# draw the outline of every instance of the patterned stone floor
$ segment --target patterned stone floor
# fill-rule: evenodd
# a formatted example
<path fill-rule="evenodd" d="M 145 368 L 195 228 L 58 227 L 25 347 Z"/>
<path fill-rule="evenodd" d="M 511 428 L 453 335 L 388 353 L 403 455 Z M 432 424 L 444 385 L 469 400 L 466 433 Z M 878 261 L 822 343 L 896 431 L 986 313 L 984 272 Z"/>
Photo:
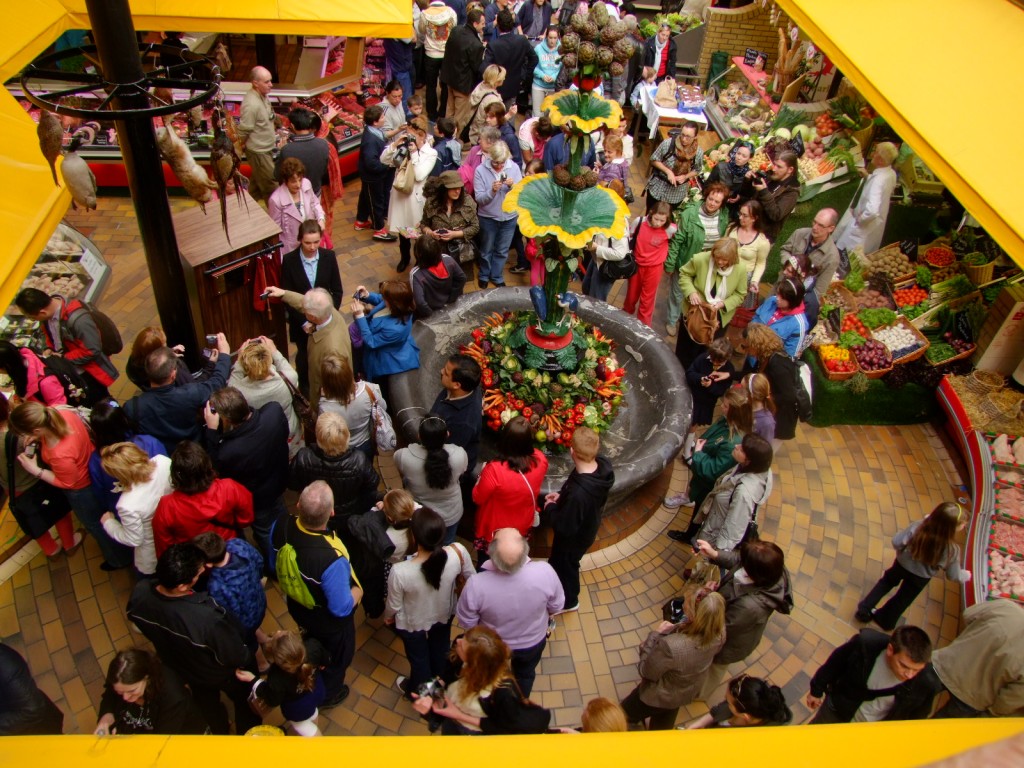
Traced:
<path fill-rule="evenodd" d="M 797 608 L 790 617 L 773 617 L 762 643 L 742 669 L 768 677 L 785 689 L 799 722 L 807 717 L 802 702 L 809 677 L 830 651 L 856 631 L 852 618 L 857 599 L 891 561 L 890 536 L 952 493 L 961 476 L 941 437 L 931 425 L 896 428 L 849 427 L 814 429 L 804 426 L 776 457 L 777 488 L 761 518 L 763 535 L 783 547 L 792 576 Z M 123 611 L 133 580 L 127 572 L 108 574 L 99 569 L 101 558 L 93 540 L 71 558 L 51 563 L 32 545 L 0 568 L 0 637 L 24 654 L 41 686 L 66 713 L 66 732 L 91 733 L 106 667 L 116 650 L 143 642 L 127 625 Z M 637 646 L 658 618 L 661 604 L 678 591 L 686 558 L 684 548 L 662 534 L 666 529 L 686 524 L 690 510 L 661 510 L 627 540 L 587 558 L 580 612 L 562 616 L 542 661 L 534 696 L 554 711 L 557 725 L 577 725 L 581 706 L 594 695 L 622 698 L 636 683 Z M 379 622 L 358 619 L 358 650 L 348 679 L 354 692 L 343 705 L 324 714 L 321 724 L 326 734 L 426 734 L 425 728 L 392 686 L 397 675 L 408 673 L 399 639 Z M 131 203 L 125 198 L 104 197 L 93 214 L 69 213 L 69 220 L 92 237 L 114 267 L 113 281 L 101 305 L 121 324 L 127 339 L 157 318 Z M 378 243 L 351 229 L 359 182 L 353 182 L 336 210 L 335 242 L 346 287 L 392 276 L 398 246 Z M 956 635 L 960 609 L 957 589 L 937 578 L 907 615 L 943 645 Z M 292 625 L 279 592 L 271 587 L 265 630 Z M 669 492 L 686 488 L 686 469 L 676 462 Z M 704 713 L 705 705 L 697 701 L 680 712 L 680 722 Z M 132 385 L 122 380 L 113 392 L 122 399 L 132 394 Z M 390 484 L 398 482 L 394 468 L 386 461 L 383 470 Z M 624 289 L 620 283 L 610 299 L 620 307 Z M 509 283 L 522 284 L 525 277 L 510 274 Z"/>

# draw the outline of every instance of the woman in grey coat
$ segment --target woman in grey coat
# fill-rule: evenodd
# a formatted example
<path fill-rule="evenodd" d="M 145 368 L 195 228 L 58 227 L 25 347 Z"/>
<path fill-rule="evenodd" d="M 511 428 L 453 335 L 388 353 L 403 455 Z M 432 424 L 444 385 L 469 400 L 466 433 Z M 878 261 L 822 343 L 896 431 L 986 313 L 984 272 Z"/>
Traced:
<path fill-rule="evenodd" d="M 742 442 L 734 447 L 732 454 L 738 466 L 719 477 L 694 520 L 701 526 L 694 539 L 707 541 L 715 550 L 732 550 L 739 546 L 757 510 L 767 502 L 773 487 L 773 477 L 771 467 L 773 452 L 771 444 L 757 434 L 751 433 L 744 436 Z"/>

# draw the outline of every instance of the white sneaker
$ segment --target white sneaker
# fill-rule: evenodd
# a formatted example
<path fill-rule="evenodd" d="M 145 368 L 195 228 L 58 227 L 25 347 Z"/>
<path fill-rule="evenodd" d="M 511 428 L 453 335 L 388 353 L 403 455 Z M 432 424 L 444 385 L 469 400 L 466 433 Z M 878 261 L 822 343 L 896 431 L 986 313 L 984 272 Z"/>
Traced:
<path fill-rule="evenodd" d="M 663 504 L 666 509 L 675 509 L 684 506 L 690 506 L 694 503 L 688 497 L 687 493 L 683 492 L 668 497 L 664 500 Z"/>
<path fill-rule="evenodd" d="M 577 601 L 573 606 L 565 607 L 561 610 L 556 613 L 556 615 L 560 615 L 566 613 L 574 612 L 578 612 L 579 608 L 579 602 Z"/>

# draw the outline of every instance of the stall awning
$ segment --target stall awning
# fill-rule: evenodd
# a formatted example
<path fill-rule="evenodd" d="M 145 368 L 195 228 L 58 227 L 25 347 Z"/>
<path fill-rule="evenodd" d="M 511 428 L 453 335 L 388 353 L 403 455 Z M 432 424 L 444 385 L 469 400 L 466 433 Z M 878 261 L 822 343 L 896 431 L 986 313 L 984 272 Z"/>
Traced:
<path fill-rule="evenodd" d="M 1017 137 L 1024 122 L 1024 100 L 1017 91 L 1022 81 L 1015 59 L 1024 43 L 1024 10 L 1008 0 L 859 0 L 855 3 L 832 0 L 777 0 L 778 4 L 831 59 L 1000 245 L 1024 267 L 1024 213 L 1017 170 L 1021 153 Z"/>
<path fill-rule="evenodd" d="M 130 0 L 137 30 L 160 30 L 177 29 L 200 32 L 297 34 L 360 37 L 407 37 L 412 34 L 410 0 L 363 0 L 344 2 L 330 0 Z M 39 151 L 33 122 L 7 90 L 0 89 L 0 231 L 3 235 L 0 247 L 0 307 L 7 306 L 69 205 L 71 196 L 53 185 L 48 166 Z M 90 26 L 84 0 L 19 0 L 5 6 L 5 24 L 17 33 L 0 36 L 0 83 L 13 77 L 68 29 L 86 29 Z"/>

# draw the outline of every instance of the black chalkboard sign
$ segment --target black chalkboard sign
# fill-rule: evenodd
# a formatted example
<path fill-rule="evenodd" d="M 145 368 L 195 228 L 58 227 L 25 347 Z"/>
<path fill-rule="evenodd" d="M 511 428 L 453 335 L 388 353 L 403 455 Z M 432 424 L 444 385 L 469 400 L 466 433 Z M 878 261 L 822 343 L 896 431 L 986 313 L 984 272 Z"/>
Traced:
<path fill-rule="evenodd" d="M 752 48 L 746 48 L 743 61 L 746 66 L 754 66 L 759 56 L 763 57 L 764 62 L 767 60 L 767 54 Z"/>
<path fill-rule="evenodd" d="M 918 258 L 918 241 L 916 240 L 906 240 L 900 241 L 899 246 L 901 252 L 912 262 L 916 262 Z"/>

